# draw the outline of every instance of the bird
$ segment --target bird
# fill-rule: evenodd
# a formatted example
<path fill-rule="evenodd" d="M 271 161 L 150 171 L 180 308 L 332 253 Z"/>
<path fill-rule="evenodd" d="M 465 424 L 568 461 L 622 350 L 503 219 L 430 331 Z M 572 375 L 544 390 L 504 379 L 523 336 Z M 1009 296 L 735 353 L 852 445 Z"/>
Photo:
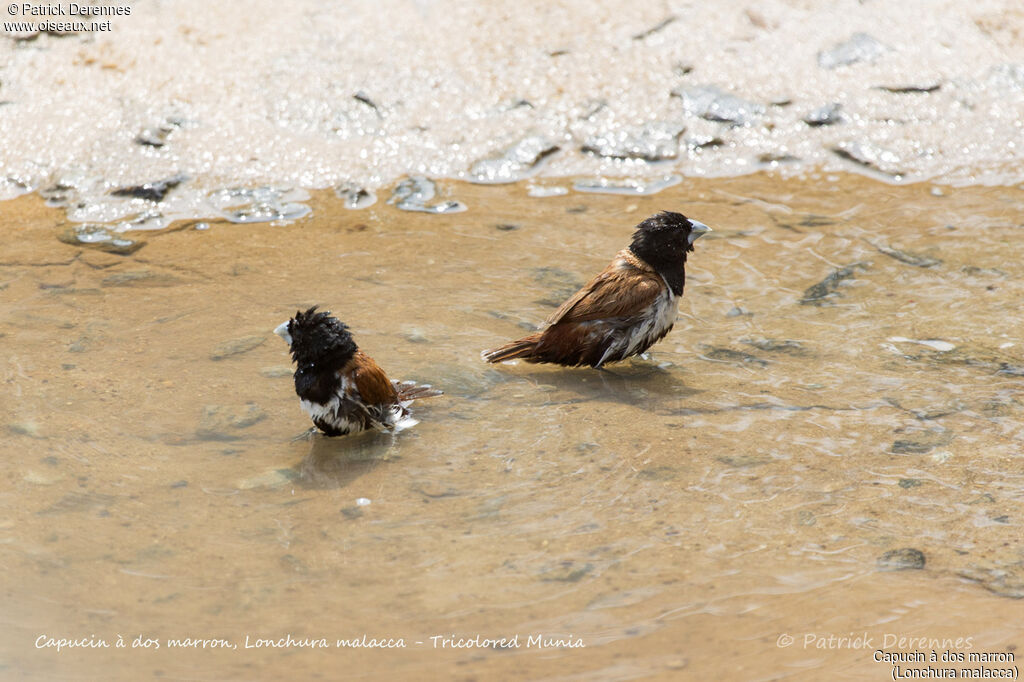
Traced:
<path fill-rule="evenodd" d="M 683 294 L 687 254 L 693 251 L 695 239 L 712 231 L 707 225 L 677 212 L 662 211 L 640 222 L 636 227 L 630 245 L 618 252 L 609 265 L 553 313 L 542 330 L 493 349 L 483 351 L 481 355 L 486 362 L 493 363 L 520 358 L 531 363 L 549 363 L 572 367 L 587 365 L 596 368 L 643 353 L 672 330 L 678 311 L 678 300 Z"/>
<path fill-rule="evenodd" d="M 413 382 L 390 381 L 381 367 L 368 355 L 359 349 L 346 325 L 326 311 L 317 311 L 317 305 L 299 312 L 273 331 L 289 344 L 292 357 L 297 366 L 294 376 L 295 390 L 300 399 L 302 408 L 310 417 L 316 427 L 327 436 L 340 436 L 372 429 L 388 432 L 397 432 L 419 423 L 412 417 L 408 408 L 412 400 L 443 395 L 442 391 Z"/>

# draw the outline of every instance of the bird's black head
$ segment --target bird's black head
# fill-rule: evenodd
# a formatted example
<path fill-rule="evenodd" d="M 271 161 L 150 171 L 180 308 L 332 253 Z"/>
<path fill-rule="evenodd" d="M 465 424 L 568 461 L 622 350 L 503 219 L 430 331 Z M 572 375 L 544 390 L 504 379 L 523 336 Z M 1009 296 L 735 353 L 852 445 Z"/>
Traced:
<path fill-rule="evenodd" d="M 694 250 L 693 244 L 696 239 L 710 231 L 709 227 L 698 221 L 689 219 L 681 213 L 662 211 L 639 223 L 634 233 L 630 247 L 632 253 L 643 260 L 661 274 L 666 279 L 676 295 L 681 295 L 684 278 L 684 266 L 688 253 Z"/>
<path fill-rule="evenodd" d="M 302 368 L 317 364 L 325 369 L 335 369 L 345 364 L 357 352 L 357 347 L 346 325 L 335 318 L 327 311 L 318 312 L 314 306 L 304 312 L 298 311 L 294 317 L 279 326 L 275 331 L 289 343 L 294 361 Z"/>

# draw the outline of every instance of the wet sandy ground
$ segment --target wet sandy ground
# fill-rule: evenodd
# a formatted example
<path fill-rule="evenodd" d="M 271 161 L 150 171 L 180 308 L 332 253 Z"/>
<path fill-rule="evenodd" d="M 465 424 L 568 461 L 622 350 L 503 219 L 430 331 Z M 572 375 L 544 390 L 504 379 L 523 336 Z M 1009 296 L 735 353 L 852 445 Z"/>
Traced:
<path fill-rule="evenodd" d="M 423 679 L 629 680 L 634 679 L 891 679 L 892 665 L 873 661 L 873 651 L 1018 651 L 1024 578 L 1021 530 L 1024 354 L 1019 338 L 1024 276 L 1024 191 L 1018 188 L 896 187 L 849 175 L 798 182 L 762 175 L 682 184 L 653 197 L 579 195 L 529 200 L 523 187 L 443 186 L 470 211 L 445 216 L 404 213 L 386 205 L 346 212 L 333 194 L 314 195 L 312 215 L 287 225 L 190 224 L 142 236 L 146 245 L 128 256 L 62 243 L 63 215 L 30 195 L 4 204 L 0 216 L 0 355 L 3 479 L 0 555 L 5 576 L 0 675 L 6 679 Z M 627 242 L 633 223 L 661 208 L 680 209 L 717 229 L 696 245 L 677 329 L 645 359 L 606 372 L 482 364 L 477 353 L 534 326 Z M 401 435 L 291 441 L 309 425 L 292 391 L 285 345 L 269 331 L 292 312 L 319 302 L 351 325 L 360 344 L 396 378 L 430 381 L 448 394 L 417 406 L 421 425 Z M 238 649 L 182 651 L 131 649 L 138 635 L 148 638 L 225 638 Z M 510 637 L 519 634 L 522 648 L 434 649 L 430 637 Z M 245 638 L 279 638 L 328 638 L 332 649 L 244 649 Z M 106 639 L 112 648 L 62 651 L 35 647 L 38 637 Z M 405 650 L 335 649 L 334 641 L 362 637 L 405 638 Z M 526 648 L 530 635 L 581 640 L 583 648 Z M 892 643 L 887 637 L 963 639 L 959 644 Z M 861 644 L 822 643 L 829 636 L 867 636 Z"/>

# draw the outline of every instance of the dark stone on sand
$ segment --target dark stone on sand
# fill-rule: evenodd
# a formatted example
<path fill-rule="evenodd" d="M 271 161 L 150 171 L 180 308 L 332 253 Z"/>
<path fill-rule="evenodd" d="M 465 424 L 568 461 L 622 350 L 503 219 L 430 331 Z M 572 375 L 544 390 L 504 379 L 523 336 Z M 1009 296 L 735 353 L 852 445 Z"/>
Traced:
<path fill-rule="evenodd" d="M 176 489 L 183 488 L 188 486 L 188 480 L 180 480 L 171 484 L 170 486 L 172 489 Z"/>
<path fill-rule="evenodd" d="M 922 454 L 927 452 L 934 448 L 933 444 L 922 443 L 906 440 L 894 440 L 891 451 L 895 454 Z"/>
<path fill-rule="evenodd" d="M 462 496 L 464 493 L 450 487 L 441 488 L 439 485 L 428 483 L 411 488 L 412 491 L 418 493 L 424 497 L 426 502 L 432 499 L 442 499 Z"/>
<path fill-rule="evenodd" d="M 931 421 L 963 411 L 964 406 L 958 402 L 950 405 L 923 409 L 907 407 L 903 407 L 900 400 L 887 395 L 884 400 L 892 406 L 911 414 L 917 419 L 923 421 Z"/>
<path fill-rule="evenodd" d="M 707 134 L 695 134 L 684 138 L 684 142 L 689 149 L 693 150 L 719 147 L 725 143 L 721 137 Z"/>
<path fill-rule="evenodd" d="M 59 182 L 38 191 L 39 196 L 45 200 L 48 206 L 57 207 L 62 207 L 69 206 L 72 200 L 76 195 L 77 188 L 71 185 Z"/>
<path fill-rule="evenodd" d="M 154 128 L 147 128 L 141 131 L 135 138 L 135 142 L 141 146 L 147 146 L 159 148 L 165 145 L 171 131 L 162 127 L 156 127 Z"/>
<path fill-rule="evenodd" d="M 494 226 L 496 230 L 503 231 L 514 231 L 519 229 L 519 225 L 513 224 L 498 224 Z"/>
<path fill-rule="evenodd" d="M 715 361 L 736 363 L 743 364 L 753 364 L 762 367 L 767 367 L 768 362 L 753 355 L 732 349 L 721 347 L 710 347 L 707 351 L 703 353 L 703 358 Z"/>
<path fill-rule="evenodd" d="M 979 584 L 986 589 L 996 595 L 1016 599 L 1024 599 L 1024 566 L 1019 561 L 1001 566 L 973 566 L 959 571 L 958 575 L 963 578 Z"/>
<path fill-rule="evenodd" d="M 942 263 L 941 260 L 927 256 L 898 249 L 878 243 L 871 243 L 872 246 L 881 253 L 901 262 L 918 267 L 926 268 L 933 267 Z"/>
<path fill-rule="evenodd" d="M 4 32 L 9 36 L 17 43 L 26 43 L 36 41 L 41 35 L 46 35 L 55 38 L 64 38 L 76 35 L 80 32 L 73 30 L 66 31 L 48 30 L 42 31 L 33 31 L 28 33 Z"/>
<path fill-rule="evenodd" d="M 44 438 L 40 434 L 38 424 L 33 421 L 27 421 L 23 422 L 13 422 L 8 424 L 7 427 L 8 432 L 17 435 L 27 436 L 31 438 Z"/>
<path fill-rule="evenodd" d="M 583 286 L 584 282 L 574 274 L 556 267 L 545 266 L 533 269 L 533 277 L 537 283 L 551 291 L 551 295 L 538 302 L 544 305 L 557 308 Z"/>
<path fill-rule="evenodd" d="M 735 126 L 748 126 L 765 113 L 765 106 L 746 100 L 713 86 L 697 86 L 673 90 L 672 94 L 682 99 L 684 111 L 688 114 L 712 121 L 728 123 Z"/>
<path fill-rule="evenodd" d="M 716 457 L 716 460 L 724 464 L 737 468 L 749 468 L 766 464 L 770 461 L 768 458 L 751 455 L 724 455 Z"/>
<path fill-rule="evenodd" d="M 110 192 L 112 196 L 144 199 L 155 202 L 163 201 L 168 192 L 187 180 L 187 176 L 183 174 L 179 174 L 158 182 L 146 183 L 141 185 L 121 187 Z"/>
<path fill-rule="evenodd" d="M 808 355 L 807 349 L 798 341 L 786 339 L 786 340 L 759 337 L 757 338 L 748 338 L 740 339 L 741 343 L 749 345 L 766 352 L 778 352 L 790 355 L 799 356 L 804 356 Z"/>
<path fill-rule="evenodd" d="M 169 117 L 158 125 L 144 129 L 136 136 L 135 141 L 138 145 L 159 148 L 165 145 L 171 133 L 183 125 L 183 120 L 176 117 Z"/>
<path fill-rule="evenodd" d="M 353 95 L 353 99 L 372 108 L 376 112 L 380 115 L 380 108 L 364 91 L 359 91 Z"/>
<path fill-rule="evenodd" d="M 897 177 L 901 176 L 905 173 L 897 167 L 901 160 L 895 153 L 870 144 L 850 141 L 844 141 L 832 148 L 833 153 L 842 158 L 887 175 Z"/>
<path fill-rule="evenodd" d="M 798 162 L 800 158 L 787 153 L 764 153 L 758 156 L 758 160 L 760 163 L 772 165 L 776 164 Z"/>
<path fill-rule="evenodd" d="M 936 432 L 927 432 L 918 434 L 911 438 L 896 439 L 893 443 L 891 449 L 892 454 L 924 454 L 929 452 L 935 448 L 949 444 L 953 438 L 953 433 L 946 431 L 938 431 Z"/>
<path fill-rule="evenodd" d="M 813 214 L 807 214 L 802 218 L 798 224 L 805 227 L 814 227 L 830 225 L 834 225 L 837 221 L 832 217 Z"/>
<path fill-rule="evenodd" d="M 832 48 L 818 53 L 818 63 L 821 68 L 830 70 L 842 66 L 851 65 L 863 61 L 873 62 L 884 53 L 888 52 L 889 48 L 868 34 L 861 32 L 853 34 L 847 41 L 836 45 Z"/>
<path fill-rule="evenodd" d="M 995 268 L 984 268 L 972 265 L 964 265 L 959 269 L 966 274 L 972 276 L 988 276 L 1007 277 L 1007 273 L 1001 269 Z"/>
<path fill-rule="evenodd" d="M 833 125 L 839 123 L 843 120 L 840 112 L 842 107 L 839 103 L 832 103 L 818 108 L 808 113 L 802 120 L 809 126 L 817 127 Z"/>
<path fill-rule="evenodd" d="M 208 405 L 204 407 L 196 433 L 197 437 L 202 440 L 219 441 L 234 440 L 240 437 L 235 431 L 247 428 L 265 419 L 267 415 L 259 406 L 253 403 L 249 403 L 242 407 L 233 407 L 218 405 Z"/>
<path fill-rule="evenodd" d="M 988 417 L 1006 417 L 1021 409 L 1021 404 L 1016 398 L 1000 398 L 995 397 L 984 402 L 981 407 L 981 413 Z"/>
<path fill-rule="evenodd" d="M 921 480 L 910 478 L 901 478 L 898 482 L 899 487 L 905 489 L 909 489 L 921 486 L 922 484 Z"/>
<path fill-rule="evenodd" d="M 998 374 L 1012 376 L 1024 376 L 1024 365 L 1012 365 L 1008 363 L 1001 363 L 999 368 L 996 373 Z"/>
<path fill-rule="evenodd" d="M 838 290 L 844 281 L 855 277 L 856 271 L 867 269 L 868 263 L 858 262 L 833 271 L 821 281 L 806 289 L 799 303 L 805 305 L 826 305 L 831 299 L 842 295 Z"/>
<path fill-rule="evenodd" d="M 253 425 L 265 419 L 267 414 L 255 403 L 247 403 L 244 409 L 240 412 L 236 411 L 229 418 L 229 422 L 232 427 L 242 429 Z"/>
<path fill-rule="evenodd" d="M 663 30 L 665 28 L 677 20 L 677 16 L 670 15 L 654 26 L 644 31 L 633 35 L 631 39 L 638 41 L 643 40 L 648 37 Z"/>
<path fill-rule="evenodd" d="M 561 582 L 574 583 L 579 581 L 594 569 L 593 565 L 589 563 L 582 563 L 574 561 L 564 561 L 556 566 L 542 570 L 540 574 L 541 580 L 548 582 Z"/>
<path fill-rule="evenodd" d="M 48 507 L 38 512 L 37 516 L 47 516 L 71 513 L 83 513 L 89 511 L 101 511 L 117 500 L 116 496 L 99 493 L 77 492 L 72 492 L 65 495 Z"/>
<path fill-rule="evenodd" d="M 335 188 L 336 195 L 343 200 L 345 209 L 354 210 L 366 208 L 372 205 L 376 202 L 376 197 L 375 193 L 355 183 L 343 183 Z"/>
<path fill-rule="evenodd" d="M 363 516 L 364 512 L 362 507 L 356 506 L 349 507 L 341 508 L 340 512 L 344 517 L 348 519 L 353 520 L 357 519 Z"/>
<path fill-rule="evenodd" d="M 242 354 L 251 350 L 263 344 L 266 340 L 266 336 L 261 334 L 255 334 L 223 342 L 215 348 L 210 357 L 212 360 L 217 361 Z"/>
<path fill-rule="evenodd" d="M 926 558 L 922 551 L 912 548 L 902 548 L 885 552 L 877 561 L 878 569 L 885 571 L 893 571 L 923 569 L 926 563 Z"/>
<path fill-rule="evenodd" d="M 996 350 L 970 345 L 963 345 L 947 351 L 939 351 L 923 348 L 915 353 L 904 352 L 900 355 L 907 360 L 914 361 L 923 361 L 936 368 L 953 365 L 974 367 L 1002 375 L 1013 376 L 1024 376 L 1024 365 L 1020 359 L 1009 355 L 1001 350 Z"/>
<path fill-rule="evenodd" d="M 638 479 L 653 481 L 663 481 L 674 480 L 678 475 L 677 471 L 673 468 L 668 466 L 660 466 L 647 469 L 639 470 L 636 475 Z"/>
<path fill-rule="evenodd" d="M 941 88 L 941 83 L 930 83 L 928 84 L 917 84 L 878 86 L 875 88 L 877 89 L 896 94 L 918 94 L 929 93 L 937 91 Z"/>

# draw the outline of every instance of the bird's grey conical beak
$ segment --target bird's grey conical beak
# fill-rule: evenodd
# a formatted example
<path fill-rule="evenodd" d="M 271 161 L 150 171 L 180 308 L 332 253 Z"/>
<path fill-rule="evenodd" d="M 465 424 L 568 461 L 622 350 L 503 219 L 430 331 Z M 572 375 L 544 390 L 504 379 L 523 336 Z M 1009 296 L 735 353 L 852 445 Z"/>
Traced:
<path fill-rule="evenodd" d="M 292 342 L 291 336 L 288 330 L 290 320 L 284 322 L 274 329 L 274 333 L 278 335 L 285 340 L 288 345 L 291 346 Z"/>
<path fill-rule="evenodd" d="M 712 231 L 710 227 L 698 221 L 690 219 L 690 221 L 692 228 L 688 240 L 691 245 L 694 241 L 701 236 Z"/>

